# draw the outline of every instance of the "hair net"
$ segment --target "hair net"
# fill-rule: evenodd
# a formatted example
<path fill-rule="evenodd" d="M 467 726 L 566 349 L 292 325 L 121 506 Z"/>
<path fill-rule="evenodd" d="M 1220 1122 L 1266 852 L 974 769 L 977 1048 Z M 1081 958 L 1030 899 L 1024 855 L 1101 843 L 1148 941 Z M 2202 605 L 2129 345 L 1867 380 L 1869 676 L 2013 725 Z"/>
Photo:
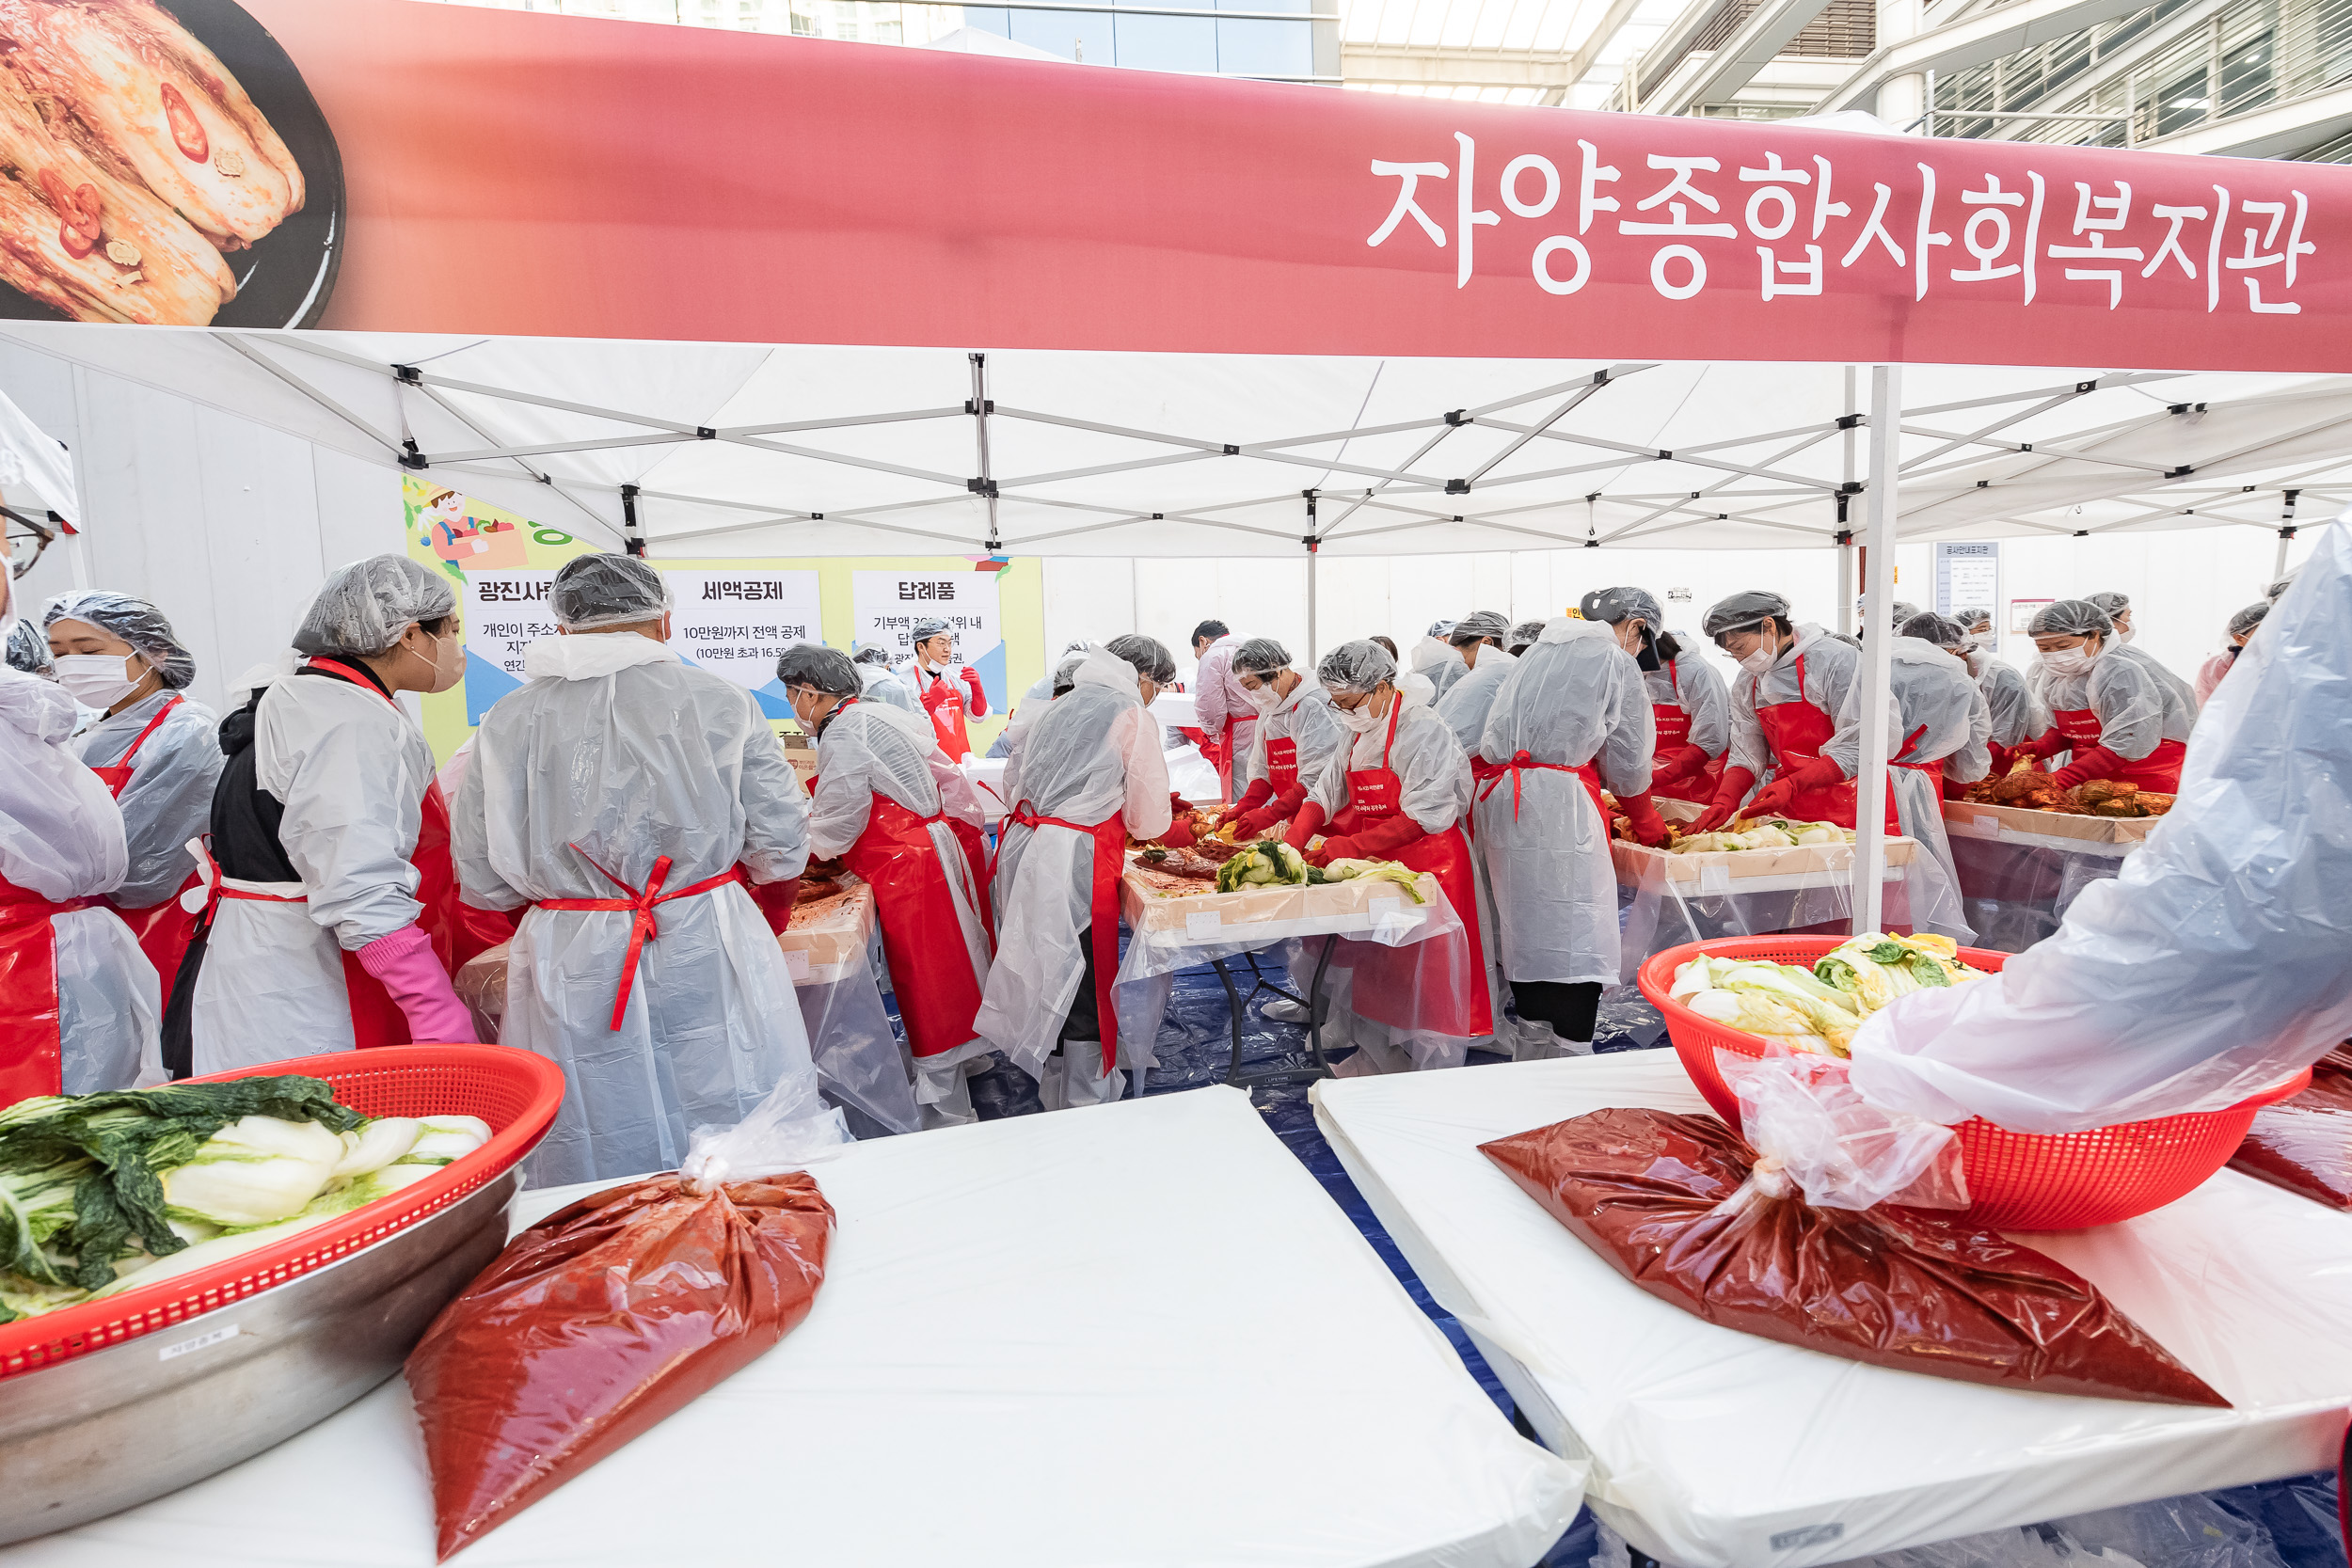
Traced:
<path fill-rule="evenodd" d="M 1291 655 L 1281 643 L 1272 639 L 1262 638 L 1246 641 L 1234 652 L 1231 667 L 1236 675 L 1247 673 L 1263 677 L 1278 673 L 1291 665 Z"/>
<path fill-rule="evenodd" d="M 1140 677 L 1164 685 L 1173 681 L 1176 672 L 1175 661 L 1169 650 L 1155 639 L 1140 634 L 1130 634 L 1111 640 L 1105 646 L 1105 651 L 1132 665 Z"/>
<path fill-rule="evenodd" d="M 851 658 L 823 644 L 803 643 L 787 648 L 777 661 L 777 680 L 788 688 L 800 684 L 834 697 L 855 697 L 861 693 L 864 684 Z"/>
<path fill-rule="evenodd" d="M 1074 686 L 1077 673 L 1086 661 L 1087 656 L 1086 652 L 1079 652 L 1065 658 L 1057 668 L 1052 678 L 1052 693 L 1057 695 L 1070 689 Z"/>
<path fill-rule="evenodd" d="M 1968 641 L 1967 626 L 1959 620 L 1931 612 L 1924 612 L 1898 625 L 1897 635 L 1916 639 L 1948 649 L 1961 649 Z"/>
<path fill-rule="evenodd" d="M 1641 618 L 1654 633 L 1663 629 L 1663 610 L 1654 595 L 1637 587 L 1621 586 L 1595 591 L 1584 595 L 1579 606 L 1583 619 L 1613 625 L 1628 619 Z"/>
<path fill-rule="evenodd" d="M 858 650 L 853 657 L 852 662 L 859 665 L 869 665 L 887 668 L 892 660 L 888 650 L 880 646 L 867 646 Z"/>
<path fill-rule="evenodd" d="M 2301 570 L 2299 565 L 2271 583 L 2265 591 L 2265 598 L 2271 603 L 2275 605 L 2292 584 Z"/>
<path fill-rule="evenodd" d="M 44 628 L 61 619 L 72 619 L 92 625 L 126 641 L 160 673 L 163 686 L 174 689 L 185 689 L 195 677 L 195 662 L 189 651 L 179 641 L 164 613 L 151 602 L 124 594 L 102 591 L 63 594 L 50 602 L 41 618 Z"/>
<path fill-rule="evenodd" d="M 1980 623 L 1989 624 L 1992 618 L 1991 608 L 1971 606 L 1955 610 L 1952 616 L 1963 628 L 1972 628 Z"/>
<path fill-rule="evenodd" d="M 1904 601 L 1896 600 L 1890 603 L 1891 625 L 1898 627 L 1923 612 L 1920 607 Z"/>
<path fill-rule="evenodd" d="M 294 650 L 306 655 L 346 654 L 372 657 L 385 653 L 396 644 L 409 625 L 451 615 L 458 608 L 455 591 L 446 577 L 401 555 L 384 554 L 352 562 L 332 572 L 306 611 L 292 640 Z"/>
<path fill-rule="evenodd" d="M 1702 633 L 1711 639 L 1735 631 L 1756 629 L 1768 616 L 1787 621 L 1791 613 L 1789 604 L 1782 595 L 1767 591 L 1747 591 L 1724 598 L 1709 608 L 1702 621 Z"/>
<path fill-rule="evenodd" d="M 2087 595 L 2087 602 L 2095 606 L 2107 614 L 2111 622 L 2116 617 L 2128 611 L 2131 606 L 2128 596 L 2119 591 L 2104 591 Z"/>
<path fill-rule="evenodd" d="M 1347 642 L 1323 658 L 1316 672 L 1324 687 L 1336 693 L 1369 693 L 1384 681 L 1393 684 L 1397 673 L 1396 661 L 1382 648 L 1367 640 Z"/>
<path fill-rule="evenodd" d="M 1424 635 L 1433 639 L 1444 639 L 1453 628 L 1455 623 L 1449 620 L 1438 620 L 1432 622 Z"/>
<path fill-rule="evenodd" d="M 30 621 L 19 619 L 8 623 L 6 640 L 6 664 L 24 673 L 42 674 L 55 668 L 45 639 Z"/>
<path fill-rule="evenodd" d="M 2029 635 L 2036 637 L 2064 635 L 2082 636 L 2096 635 L 2104 637 L 2112 634 L 2113 625 L 2106 610 L 2088 599 L 2061 599 L 2045 606 L 2033 616 L 2028 628 Z"/>
<path fill-rule="evenodd" d="M 1546 623 L 1542 617 L 1520 622 L 1512 626 L 1506 639 L 1506 649 L 1514 649 L 1534 643 L 1540 635 Z"/>
<path fill-rule="evenodd" d="M 2230 617 L 2227 627 L 2228 633 L 2233 638 L 2249 635 L 2263 622 L 2273 607 L 2267 600 L 2246 607 Z"/>
<path fill-rule="evenodd" d="M 1500 639 L 1507 633 L 1509 626 L 1506 616 L 1500 612 L 1481 610 L 1470 613 L 1454 622 L 1446 638 L 1457 647 L 1488 637 Z"/>
<path fill-rule="evenodd" d="M 911 641 L 917 644 L 938 636 L 953 634 L 950 623 L 943 619 L 933 617 L 915 621 L 910 628 Z"/>
<path fill-rule="evenodd" d="M 590 631 L 656 620 L 672 607 L 666 581 L 651 565 L 637 558 L 620 554 L 597 553 L 574 558 L 559 568 L 548 597 L 550 610 L 561 626 L 573 631 Z"/>

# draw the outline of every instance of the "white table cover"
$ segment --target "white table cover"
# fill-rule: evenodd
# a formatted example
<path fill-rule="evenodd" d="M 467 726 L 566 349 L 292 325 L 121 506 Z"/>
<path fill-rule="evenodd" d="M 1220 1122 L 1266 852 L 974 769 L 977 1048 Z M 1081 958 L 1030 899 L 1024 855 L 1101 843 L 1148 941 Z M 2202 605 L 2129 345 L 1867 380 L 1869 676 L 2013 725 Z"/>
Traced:
<path fill-rule="evenodd" d="M 1563 1533 L 1580 1507 L 1581 1469 L 1518 1437 L 1370 1248 L 1237 1090 L 1214 1088 L 1087 1110 L 1004 1120 L 855 1145 L 813 1170 L 840 1216 L 827 1278 L 809 1318 L 773 1352 L 453 1559 L 463 1566 L 923 1568 L 1411 1564 L 1443 1568 L 1528 1568 Z M 397 1379 L 315 1428 L 207 1481 L 80 1529 L 0 1550 L 5 1568 L 432 1565 L 434 1530 L 422 1450 L 405 1381 Z M 606 1183 L 527 1195 L 517 1207 L 527 1221 Z"/>
<path fill-rule="evenodd" d="M 1477 1151 L 1480 1143 L 1615 1104 L 1704 1113 L 1705 1105 L 1670 1053 L 1659 1052 L 1323 1083 L 1313 1090 L 1319 1124 L 1375 1212 L 1438 1302 L 1460 1318 L 1538 1433 L 1556 1450 L 1591 1461 L 1590 1504 L 1636 1546 L 1676 1568 L 1785 1568 L 1839 1561 L 1998 1528 L 2333 1466 L 2352 1390 L 2352 1217 L 2225 1170 L 2176 1205 L 2119 1226 L 2023 1239 L 2087 1277 L 2236 1408 L 2217 1410 L 2009 1391 L 1867 1366 L 1709 1324 L 1627 1282 Z"/>

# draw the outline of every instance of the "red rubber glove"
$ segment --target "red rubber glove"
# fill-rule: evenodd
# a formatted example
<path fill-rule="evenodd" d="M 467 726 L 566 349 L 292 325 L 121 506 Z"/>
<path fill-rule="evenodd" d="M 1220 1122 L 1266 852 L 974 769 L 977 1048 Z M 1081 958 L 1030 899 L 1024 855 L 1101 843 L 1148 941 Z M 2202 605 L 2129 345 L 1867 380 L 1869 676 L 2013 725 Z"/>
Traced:
<path fill-rule="evenodd" d="M 1159 836 L 1158 842 L 1170 847 L 1184 848 L 1192 847 L 1196 842 L 1193 827 L 1188 817 L 1181 816 L 1172 820 L 1169 828 Z"/>
<path fill-rule="evenodd" d="M 1844 780 L 1847 775 L 1836 761 L 1825 756 L 1816 758 L 1760 790 L 1748 807 L 1746 815 L 1751 817 L 1787 816 L 1798 796 L 1831 786 Z"/>
<path fill-rule="evenodd" d="M 1321 847 L 1308 855 L 1310 863 L 1318 867 L 1327 865 L 1335 860 L 1359 858 L 1360 854 L 1353 838 L 1346 836 L 1336 836 L 1325 839 Z"/>
<path fill-rule="evenodd" d="M 933 711 L 951 699 L 952 691 L 943 681 L 926 681 L 921 696 L 921 705 L 928 711 Z"/>
<path fill-rule="evenodd" d="M 1321 804 L 1309 800 L 1291 817 L 1291 825 L 1284 836 L 1287 844 L 1295 849 L 1304 850 L 1311 840 L 1326 820 L 1326 813 Z"/>
<path fill-rule="evenodd" d="M 1732 819 L 1739 810 L 1742 800 L 1754 784 L 1754 774 L 1747 768 L 1735 766 L 1726 768 L 1722 777 L 1712 802 L 1704 814 L 1691 824 L 1688 832 L 1692 834 L 1711 832 Z"/>
<path fill-rule="evenodd" d="M 1338 841 L 1352 847 L 1347 853 L 1329 852 L 1327 840 L 1326 860 L 1347 858 L 1384 858 L 1429 835 L 1409 814 L 1399 811 L 1393 815 Z"/>
<path fill-rule="evenodd" d="M 795 878 L 780 882 L 758 884 L 750 882 L 747 878 L 743 885 L 773 935 L 781 935 L 787 930 L 802 879 Z"/>
<path fill-rule="evenodd" d="M 2054 725 L 2041 736 L 2024 743 L 2015 749 L 2015 752 L 2027 754 L 2039 759 L 2045 759 L 2068 749 L 2070 744 L 2061 731 Z"/>
<path fill-rule="evenodd" d="M 2054 775 L 2052 781 L 2063 789 L 2070 789 L 2091 780 L 2111 777 L 2125 766 L 2125 759 L 2103 745 L 2075 752 L 2070 765 Z"/>
<path fill-rule="evenodd" d="M 1649 790 L 1637 795 L 1619 797 L 1617 806 L 1628 817 L 1631 830 L 1642 844 L 1654 847 L 1662 846 L 1667 838 L 1667 826 L 1656 809 Z"/>
<path fill-rule="evenodd" d="M 959 673 L 969 696 L 968 710 L 973 717 L 981 717 L 987 714 L 987 701 L 983 685 L 977 673 L 973 667 L 963 666 Z"/>
<path fill-rule="evenodd" d="M 1242 797 L 1224 810 L 1219 818 L 1219 826 L 1245 818 L 1268 801 L 1274 796 L 1270 778 L 1262 777 L 1251 782 Z"/>
<path fill-rule="evenodd" d="M 458 997 L 425 931 L 413 925 L 366 943 L 353 954 L 362 968 L 380 984 L 403 1013 L 413 1043 L 469 1043 L 476 1031 L 469 1010 Z"/>
<path fill-rule="evenodd" d="M 1986 777 L 1996 780 L 2007 775 L 2015 754 L 2000 743 L 1988 741 L 1988 751 L 1992 766 Z"/>
<path fill-rule="evenodd" d="M 1660 752 L 1654 759 L 1653 791 L 1662 784 L 1677 783 L 1701 773 L 1711 759 L 1704 748 L 1694 745 L 1686 745 Z"/>

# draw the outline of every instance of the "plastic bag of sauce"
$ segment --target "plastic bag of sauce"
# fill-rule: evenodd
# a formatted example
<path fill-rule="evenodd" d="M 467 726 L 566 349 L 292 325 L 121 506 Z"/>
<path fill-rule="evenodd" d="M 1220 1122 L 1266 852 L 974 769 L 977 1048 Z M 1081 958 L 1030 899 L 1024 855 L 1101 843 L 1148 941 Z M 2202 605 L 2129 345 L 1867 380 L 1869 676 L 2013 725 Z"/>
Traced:
<path fill-rule="evenodd" d="M 673 1174 L 618 1186 L 570 1205 L 516 1236 L 496 1261 L 437 1319 L 405 1363 L 428 1456 L 437 1515 L 438 1556 L 444 1560 L 757 1358 L 806 1317 L 822 1279 L 834 1213 L 813 1179 L 800 1173 L 724 1183 L 699 1196 Z"/>
<path fill-rule="evenodd" d="M 1716 1324 L 1869 1364 L 2001 1386 L 2226 1408 L 2228 1402 L 2172 1357 L 2079 1275 L 2036 1251 L 1923 1210 L 1814 1208 L 1796 1196 L 1766 1196 L 1776 1183 L 1740 1137 L 1711 1117 L 1614 1107 L 1483 1145 L 1481 1150 L 1575 1235 L 1643 1290 Z"/>
<path fill-rule="evenodd" d="M 2352 1210 L 2352 1048 L 2340 1047 L 2313 1065 L 2311 1087 L 2293 1098 L 2257 1112 L 2247 1138 L 2230 1163 L 2230 1167 L 2341 1210 Z"/>

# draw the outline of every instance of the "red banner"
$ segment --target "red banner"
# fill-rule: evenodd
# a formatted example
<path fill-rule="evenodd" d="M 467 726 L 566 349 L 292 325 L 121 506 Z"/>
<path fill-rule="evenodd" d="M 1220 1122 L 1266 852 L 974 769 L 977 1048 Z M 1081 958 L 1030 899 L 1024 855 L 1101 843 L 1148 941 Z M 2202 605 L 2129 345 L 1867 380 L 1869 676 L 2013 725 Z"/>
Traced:
<path fill-rule="evenodd" d="M 2352 168 L 1474 104 L 388 0 L 245 0 L 314 97 L 340 157 L 339 180 L 302 155 L 310 203 L 347 202 L 335 273 L 312 291 L 311 322 L 358 329 L 702 340 L 1305 354 L 1927 361 L 2325 371 L 2352 369 Z M 215 46 L 232 71 L 268 72 L 270 52 Z M 192 28 L 227 0 L 171 6 Z"/>

